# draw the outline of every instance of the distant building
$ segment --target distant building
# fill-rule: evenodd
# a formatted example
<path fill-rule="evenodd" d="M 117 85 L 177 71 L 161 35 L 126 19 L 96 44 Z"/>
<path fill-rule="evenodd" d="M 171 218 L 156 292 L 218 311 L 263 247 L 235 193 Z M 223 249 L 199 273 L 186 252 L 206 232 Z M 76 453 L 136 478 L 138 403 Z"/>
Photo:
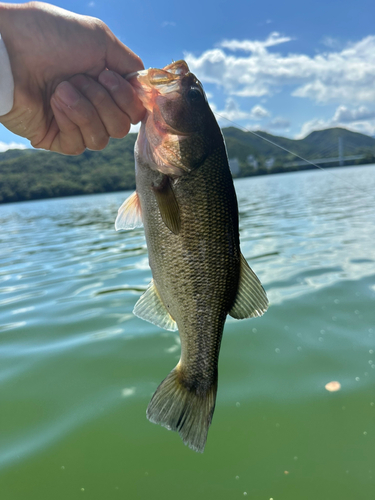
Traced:
<path fill-rule="evenodd" d="M 273 167 L 275 163 L 275 158 L 272 157 L 265 160 L 265 165 L 267 169 L 269 169 Z"/>
<path fill-rule="evenodd" d="M 250 155 L 247 157 L 247 161 L 249 165 L 256 169 L 259 167 L 259 163 L 257 159 L 253 156 L 255 155 Z"/>
<path fill-rule="evenodd" d="M 233 175 L 238 175 L 240 172 L 240 167 L 239 162 L 237 158 L 232 158 L 234 159 L 229 159 L 229 166 L 231 171 Z"/>

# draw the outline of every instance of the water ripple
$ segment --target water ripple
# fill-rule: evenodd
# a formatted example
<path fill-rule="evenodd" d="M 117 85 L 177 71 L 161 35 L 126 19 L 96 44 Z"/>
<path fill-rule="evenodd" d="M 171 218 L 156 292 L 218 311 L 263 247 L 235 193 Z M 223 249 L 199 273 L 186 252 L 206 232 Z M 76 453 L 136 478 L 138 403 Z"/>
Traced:
<path fill-rule="evenodd" d="M 133 316 L 132 310 L 137 299 L 146 288 L 151 276 L 143 229 L 116 233 L 113 226 L 117 211 L 127 193 L 114 194 L 0 205 L 1 238 L 0 243 L 0 377 L 2 388 L 2 437 L 0 469 L 40 453 L 45 453 L 68 433 L 101 415 L 102 407 L 109 416 L 124 400 L 130 416 L 133 402 L 147 386 L 147 397 L 177 360 L 180 351 L 179 336 L 162 333 L 160 329 Z M 318 171 L 268 176 L 235 181 L 240 209 L 241 250 L 264 284 L 272 305 L 264 317 L 240 322 L 229 318 L 226 325 L 220 364 L 220 407 L 230 423 L 226 427 L 237 428 L 233 415 L 222 407 L 241 401 L 252 405 L 240 434 L 248 432 L 248 422 L 257 411 L 255 401 L 275 401 L 288 412 L 282 401 L 305 404 L 310 400 L 321 404 L 327 395 L 324 386 L 331 380 L 339 380 L 348 399 L 360 391 L 367 395 L 374 382 L 375 350 L 375 281 L 374 270 L 375 206 L 334 176 L 329 183 Z M 375 191 L 374 167 L 356 167 L 355 174 L 359 185 Z M 30 408 L 36 401 L 49 416 L 44 419 L 36 412 L 34 422 L 29 421 Z M 339 174 L 350 181 L 354 174 L 352 169 L 343 169 Z M 260 422 L 264 410 L 258 410 Z M 121 432 L 135 432 L 121 427 Z M 12 426 L 16 418 L 21 424 Z"/>

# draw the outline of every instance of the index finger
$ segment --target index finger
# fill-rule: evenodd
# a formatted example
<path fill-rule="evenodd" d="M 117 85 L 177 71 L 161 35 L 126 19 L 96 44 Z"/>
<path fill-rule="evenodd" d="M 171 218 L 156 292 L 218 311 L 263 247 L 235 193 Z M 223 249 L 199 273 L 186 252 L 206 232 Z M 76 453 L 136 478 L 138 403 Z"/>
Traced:
<path fill-rule="evenodd" d="M 145 113 L 145 109 L 134 89 L 126 80 L 119 75 L 109 70 L 105 70 L 99 75 L 98 80 L 108 91 L 119 108 L 129 116 L 131 123 L 135 124 L 142 120 Z"/>
<path fill-rule="evenodd" d="M 105 26 L 106 40 L 106 62 L 107 68 L 120 74 L 120 75 L 124 75 L 144 69 L 143 61 L 132 51 L 119 40 L 117 38 L 107 26 Z"/>

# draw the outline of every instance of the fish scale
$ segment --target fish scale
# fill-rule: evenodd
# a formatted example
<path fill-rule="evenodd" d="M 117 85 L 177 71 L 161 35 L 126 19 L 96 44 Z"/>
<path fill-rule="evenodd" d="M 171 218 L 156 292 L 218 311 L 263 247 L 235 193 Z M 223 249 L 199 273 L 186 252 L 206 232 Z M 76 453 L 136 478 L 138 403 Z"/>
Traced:
<path fill-rule="evenodd" d="M 148 111 L 142 123 L 135 149 L 136 165 L 136 193 L 121 206 L 116 223 L 117 230 L 135 226 L 136 210 L 143 222 L 153 280 L 134 308 L 135 314 L 163 328 L 174 330 L 178 328 L 181 341 L 181 355 L 179 363 L 159 386 L 152 398 L 147 410 L 148 419 L 178 432 L 186 445 L 203 453 L 216 402 L 219 351 L 227 313 L 238 319 L 262 315 L 268 306 L 267 297 L 258 279 L 240 252 L 237 201 L 221 131 L 209 107 L 200 83 L 189 71 L 185 62 L 179 61 L 161 70 L 151 69 L 140 73 L 136 79 L 129 79 Z"/>

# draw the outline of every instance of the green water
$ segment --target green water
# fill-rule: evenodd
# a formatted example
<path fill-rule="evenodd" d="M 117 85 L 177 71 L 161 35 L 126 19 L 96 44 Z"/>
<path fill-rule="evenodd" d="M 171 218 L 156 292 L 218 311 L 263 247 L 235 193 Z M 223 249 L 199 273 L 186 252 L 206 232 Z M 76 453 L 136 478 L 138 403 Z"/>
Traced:
<path fill-rule="evenodd" d="M 197 454 L 184 446 L 178 435 L 146 421 L 145 411 L 153 391 L 179 359 L 179 338 L 133 316 L 131 309 L 151 278 L 142 230 L 115 233 L 114 224 L 117 209 L 128 193 L 79 197 L 4 205 L 0 206 L 0 500 L 6 500 L 219 499 L 251 498 L 257 500 L 373 500 L 375 489 L 375 166 L 369 166 L 244 179 L 235 183 L 240 207 L 241 244 L 243 252 L 266 288 L 272 306 L 262 318 L 243 321 L 227 320 L 219 364 L 219 389 L 216 409 L 204 455 Z M 326 382 L 340 381 L 342 389 L 334 393 L 325 390 Z"/>

